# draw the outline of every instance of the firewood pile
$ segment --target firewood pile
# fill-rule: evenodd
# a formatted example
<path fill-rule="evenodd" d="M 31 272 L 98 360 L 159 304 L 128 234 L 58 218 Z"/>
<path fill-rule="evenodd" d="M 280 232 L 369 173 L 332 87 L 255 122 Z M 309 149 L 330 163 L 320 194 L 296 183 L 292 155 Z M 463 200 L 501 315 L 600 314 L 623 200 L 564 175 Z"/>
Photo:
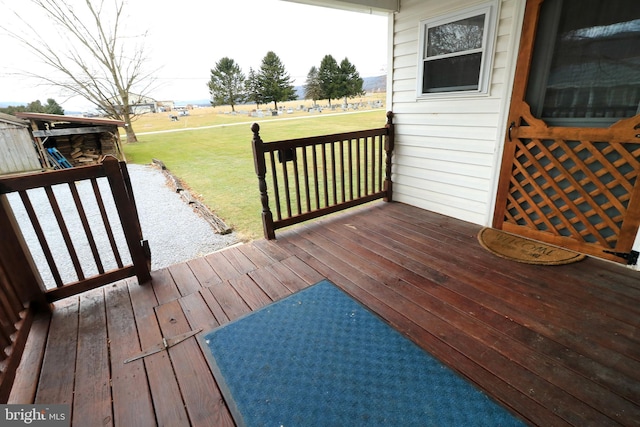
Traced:
<path fill-rule="evenodd" d="M 117 158 L 117 146 L 116 137 L 109 133 L 104 132 L 97 134 L 73 135 L 66 137 L 57 137 L 56 144 L 58 151 L 74 166 L 79 166 L 97 164 L 103 155 L 114 154 Z"/>

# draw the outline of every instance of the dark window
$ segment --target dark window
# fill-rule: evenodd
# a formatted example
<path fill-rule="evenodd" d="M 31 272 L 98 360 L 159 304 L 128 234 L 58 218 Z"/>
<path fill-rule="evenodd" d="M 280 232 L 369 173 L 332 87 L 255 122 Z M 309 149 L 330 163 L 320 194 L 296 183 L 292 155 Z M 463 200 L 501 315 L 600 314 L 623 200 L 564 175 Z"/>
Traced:
<path fill-rule="evenodd" d="M 628 118 L 640 113 L 640 0 L 568 0 L 554 1 L 548 0 L 543 3 L 535 45 L 527 96 L 527 100 L 535 116 L 554 126 L 606 127 L 623 118 Z"/>

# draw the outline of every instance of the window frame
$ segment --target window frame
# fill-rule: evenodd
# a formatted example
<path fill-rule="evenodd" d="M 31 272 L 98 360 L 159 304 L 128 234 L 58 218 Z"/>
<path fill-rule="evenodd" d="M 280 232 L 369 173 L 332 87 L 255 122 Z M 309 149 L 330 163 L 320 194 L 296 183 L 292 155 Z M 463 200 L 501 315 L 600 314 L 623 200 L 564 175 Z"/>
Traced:
<path fill-rule="evenodd" d="M 419 43 L 416 90 L 417 99 L 427 99 L 439 97 L 450 97 L 476 95 L 489 95 L 491 71 L 495 46 L 497 8 L 495 0 L 440 16 L 421 20 L 419 26 Z M 423 92 L 424 67 L 425 62 L 455 57 L 461 57 L 481 53 L 481 59 L 477 89 L 458 89 L 464 85 L 454 86 L 448 90 L 441 90 L 429 92 Z M 453 23 L 465 19 L 480 15 L 485 15 L 482 45 L 480 48 L 467 50 L 462 53 L 458 52 L 427 57 L 429 29 L 436 27 Z"/>

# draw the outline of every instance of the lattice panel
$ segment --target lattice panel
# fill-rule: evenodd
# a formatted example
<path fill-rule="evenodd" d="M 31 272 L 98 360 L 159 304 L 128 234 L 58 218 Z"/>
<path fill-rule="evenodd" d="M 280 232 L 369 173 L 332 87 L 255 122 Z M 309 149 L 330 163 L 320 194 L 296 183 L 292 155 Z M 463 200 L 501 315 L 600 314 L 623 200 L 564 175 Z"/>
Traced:
<path fill-rule="evenodd" d="M 640 144 L 633 143 L 625 144 L 603 142 L 527 139 L 517 141 L 505 216 L 505 221 L 555 235 L 581 239 L 587 243 L 596 243 L 609 248 L 615 248 L 631 195 L 640 170 Z"/>

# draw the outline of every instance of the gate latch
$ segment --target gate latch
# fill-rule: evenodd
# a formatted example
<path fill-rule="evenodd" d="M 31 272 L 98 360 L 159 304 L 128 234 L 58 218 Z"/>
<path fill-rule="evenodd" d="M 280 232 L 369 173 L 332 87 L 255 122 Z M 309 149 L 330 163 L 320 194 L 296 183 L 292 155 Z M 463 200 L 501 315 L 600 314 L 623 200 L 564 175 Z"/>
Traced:
<path fill-rule="evenodd" d="M 604 250 L 605 253 L 611 254 L 615 256 L 620 257 L 626 260 L 627 260 L 627 265 L 637 265 L 640 253 L 637 251 L 633 250 L 627 253 L 621 252 L 616 252 L 612 251 Z"/>

